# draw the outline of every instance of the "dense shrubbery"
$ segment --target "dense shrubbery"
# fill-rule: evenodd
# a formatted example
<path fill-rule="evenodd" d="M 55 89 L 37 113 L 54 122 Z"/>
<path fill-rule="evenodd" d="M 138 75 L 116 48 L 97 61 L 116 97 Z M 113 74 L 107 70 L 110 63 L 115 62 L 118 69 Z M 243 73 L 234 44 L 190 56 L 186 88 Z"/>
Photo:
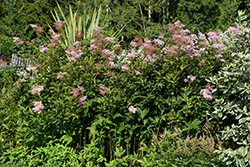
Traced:
<path fill-rule="evenodd" d="M 223 125 L 219 125 L 225 127 L 222 132 L 222 139 L 226 142 L 227 146 L 225 150 L 222 146 L 217 152 L 221 154 L 220 158 L 228 165 L 239 166 L 246 166 L 250 165 L 249 158 L 250 160 L 250 152 L 249 145 L 250 141 L 249 106 L 249 74 L 250 58 L 249 54 L 236 53 L 231 56 L 234 58 L 234 62 L 229 65 L 225 67 L 220 71 L 218 76 L 209 78 L 209 82 L 218 86 L 217 87 L 216 92 L 220 91 L 224 93 L 220 98 L 216 99 L 214 107 L 215 111 L 209 113 L 213 119 L 219 119 L 223 121 Z"/>
<path fill-rule="evenodd" d="M 62 35 L 60 29 L 63 25 L 62 20 L 55 24 L 57 31 L 50 31 L 51 39 L 42 38 L 43 28 L 33 24 L 31 26 L 38 35 L 37 41 L 25 42 L 15 36 L 14 40 L 17 45 L 11 48 L 22 53 L 30 53 L 39 55 L 32 60 L 36 63 L 27 69 L 36 75 L 32 76 L 14 75 L 14 71 L 10 69 L 1 74 L 0 111 L 0 154 L 2 163 L 7 164 L 26 165 L 53 165 L 52 163 L 63 163 L 86 166 L 153 166 L 176 165 L 180 166 L 191 165 L 211 165 L 238 164 L 242 165 L 248 163 L 249 149 L 249 129 L 247 108 L 244 102 L 248 101 L 248 57 L 241 54 L 238 58 L 233 52 L 249 51 L 244 49 L 248 46 L 249 30 L 239 23 L 237 27 L 230 27 L 223 34 L 221 31 L 193 34 L 182 25 L 179 21 L 168 25 L 168 35 L 159 33 L 155 39 L 136 37 L 131 41 L 129 49 L 123 50 L 114 37 L 104 36 L 101 27 L 96 27 L 91 40 L 83 41 L 81 31 L 75 34 L 78 39 L 72 46 L 61 45 Z M 69 159 L 57 160 L 61 155 L 55 154 L 55 150 L 68 150 Z M 224 142 L 230 142 L 227 146 L 220 141 L 219 133 L 227 128 L 222 134 Z M 239 127 L 243 127 L 245 131 L 236 131 Z M 212 119 L 207 123 L 207 114 Z M 230 107 L 238 109 L 232 111 Z M 15 156 L 21 152 L 19 158 Z"/>
<path fill-rule="evenodd" d="M 98 27 L 94 31 L 95 38 L 88 42 L 78 41 L 72 46 L 63 49 L 60 44 L 60 34 L 52 34 L 51 43 L 45 43 L 39 47 L 41 53 L 38 58 L 33 60 L 37 63 L 32 69 L 36 74 L 34 77 L 24 76 L 13 84 L 5 83 L 1 96 L 1 126 L 2 149 L 5 150 L 9 147 L 27 146 L 32 149 L 45 147 L 48 142 L 60 139 L 71 147 L 86 150 L 92 142 L 99 150 L 92 150 L 90 160 L 97 165 L 103 165 L 105 161 L 111 161 L 107 165 L 123 163 L 115 159 L 120 158 L 129 163 L 138 164 L 137 160 L 129 155 L 134 153 L 139 157 L 143 155 L 143 151 L 139 149 L 144 144 L 149 145 L 154 130 L 156 137 L 166 129 L 181 128 L 183 136 L 194 135 L 202 132 L 202 126 L 206 120 L 206 111 L 212 111 L 213 98 L 221 97 L 222 93 L 211 93 L 215 87 L 207 83 L 206 78 L 216 75 L 220 69 L 233 62 L 233 57 L 229 56 L 232 49 L 226 46 L 232 44 L 227 40 L 232 40 L 240 29 L 231 27 L 224 35 L 221 31 L 211 32 L 207 35 L 200 33 L 198 35 L 190 34 L 189 30 L 185 30 L 180 22 L 168 25 L 172 37 L 169 39 L 160 34 L 158 38 L 151 40 L 137 37 L 131 42 L 132 50 L 122 52 L 120 47 L 112 37 L 104 37 Z M 206 150 L 204 150 L 204 164 L 207 157 Z M 99 154 L 104 158 L 97 161 Z M 210 135 L 206 140 L 212 140 Z M 193 157 L 197 159 L 195 151 Z M 21 42 L 16 38 L 16 43 Z M 212 124 L 218 124 L 215 120 Z"/>

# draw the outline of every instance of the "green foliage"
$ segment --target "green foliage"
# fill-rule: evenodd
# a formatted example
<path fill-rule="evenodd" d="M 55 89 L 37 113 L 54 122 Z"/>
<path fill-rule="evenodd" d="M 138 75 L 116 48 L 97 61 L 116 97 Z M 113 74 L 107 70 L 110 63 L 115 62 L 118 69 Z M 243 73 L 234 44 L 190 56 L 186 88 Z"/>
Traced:
<path fill-rule="evenodd" d="M 215 146 L 215 142 L 211 134 L 206 136 L 203 133 L 203 137 L 198 138 L 197 135 L 195 137 L 189 136 L 184 140 L 181 137 L 177 132 L 171 133 L 166 131 L 158 137 L 154 135 L 153 139 L 149 148 L 145 143 L 144 146 L 140 148 L 144 153 L 145 155 L 138 160 L 142 166 L 157 166 L 161 167 L 166 166 L 180 167 L 191 166 L 224 166 L 218 159 L 214 153 Z"/>
<path fill-rule="evenodd" d="M 220 158 L 228 165 L 239 166 L 249 166 L 250 164 L 249 160 L 250 154 L 249 144 L 250 142 L 250 131 L 249 102 L 249 76 L 250 72 L 249 68 L 250 64 L 250 55 L 241 53 L 235 53 L 231 55 L 234 59 L 234 62 L 226 66 L 219 72 L 218 76 L 216 76 L 209 78 L 209 82 L 215 84 L 217 88 L 215 92 L 223 92 L 223 96 L 217 99 L 214 107 L 215 111 L 211 113 L 211 118 L 218 119 L 223 121 L 222 138 L 227 145 L 226 149 L 221 148 L 216 152 L 220 154 Z"/>
<path fill-rule="evenodd" d="M 0 165 L 6 166 L 10 165 L 15 166 L 47 166 L 45 167 L 53 166 L 58 167 L 65 166 L 63 167 L 70 166 L 74 166 L 79 167 L 83 165 L 84 157 L 84 155 L 81 151 L 78 155 L 76 152 L 73 148 L 69 147 L 66 145 L 54 141 L 50 141 L 52 142 L 47 143 L 45 147 L 38 147 L 34 149 L 30 150 L 29 147 L 25 146 L 21 146 L 16 148 L 12 148 L 3 153 L 1 157 L 0 158 Z"/>
<path fill-rule="evenodd" d="M 3 17 L 1 23 L 0 22 L 1 35 L 5 35 L 11 37 L 17 36 L 21 36 L 24 38 L 30 38 L 30 35 L 32 34 L 27 33 L 29 26 L 27 21 L 25 18 L 27 14 L 27 12 L 25 9 L 25 7 L 24 0 L 19 1 L 17 0 L 4 0 L 5 5 L 4 7 L 5 17 Z"/>
<path fill-rule="evenodd" d="M 84 156 L 89 159 L 89 166 L 107 163 L 118 164 L 124 164 L 116 158 L 138 165 L 130 155 L 133 154 L 140 158 L 144 154 L 139 149 L 143 143 L 150 144 L 150 140 L 153 136 L 152 131 L 156 132 L 156 137 L 166 128 L 171 129 L 175 127 L 184 128 L 183 135 L 195 135 L 196 131 L 200 129 L 206 118 L 206 110 L 212 111 L 213 100 L 203 99 L 201 92 L 207 85 L 205 78 L 216 75 L 218 71 L 232 61 L 232 57 L 228 56 L 230 49 L 217 50 L 214 45 L 220 42 L 206 39 L 190 39 L 190 33 L 184 33 L 179 41 L 174 35 L 183 33 L 181 23 L 176 23 L 169 27 L 172 36 L 161 36 L 150 41 L 137 38 L 132 41 L 132 50 L 126 51 L 121 54 L 112 38 L 102 36 L 100 29 L 96 28 L 94 34 L 95 38 L 90 41 L 84 41 L 77 45 L 63 48 L 59 45 L 59 41 L 46 52 L 39 53 L 38 58 L 34 59 L 36 71 L 34 77 L 21 78 L 16 82 L 9 84 L 4 83 L 6 90 L 1 93 L 1 119 L 0 126 L 2 138 L 6 146 L 2 151 L 6 151 L 9 147 L 25 145 L 32 149 L 39 147 L 45 147 L 49 141 L 60 139 L 73 148 L 78 147 L 90 153 Z M 202 40 L 207 42 L 208 46 L 199 46 Z M 33 86 L 43 86 L 39 91 Z M 48 47 L 49 43 L 44 43 L 44 47 Z M 221 54 L 221 58 L 216 57 L 217 54 Z M 215 94 L 214 98 L 220 95 Z"/>
<path fill-rule="evenodd" d="M 4 54 L 8 54 L 8 55 L 12 53 L 10 49 L 13 45 L 14 47 L 13 39 L 10 37 L 4 35 L 0 35 L 0 55 Z"/>

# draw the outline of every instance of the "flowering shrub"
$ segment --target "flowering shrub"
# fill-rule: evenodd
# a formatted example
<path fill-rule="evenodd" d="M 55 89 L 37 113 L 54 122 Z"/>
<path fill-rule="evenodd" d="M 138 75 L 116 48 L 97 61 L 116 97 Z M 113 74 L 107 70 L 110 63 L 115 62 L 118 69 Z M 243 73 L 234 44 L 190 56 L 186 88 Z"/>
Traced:
<path fill-rule="evenodd" d="M 94 140 L 104 149 L 103 154 L 111 160 L 116 156 L 114 145 L 124 148 L 127 154 L 134 152 L 138 153 L 141 142 L 148 144 L 153 135 L 152 130 L 158 135 L 166 126 L 169 130 L 175 127 L 192 129 L 184 132 L 184 135 L 194 135 L 192 130 L 197 131 L 205 121 L 206 111 L 212 111 L 213 99 L 221 95 L 211 92 L 217 88 L 208 84 L 205 78 L 216 75 L 221 68 L 232 62 L 233 58 L 229 56 L 231 52 L 220 31 L 208 33 L 208 39 L 205 34 L 199 33 L 198 36 L 189 32 L 180 22 L 168 25 L 172 36 L 169 42 L 161 35 L 156 39 L 150 40 L 137 37 L 131 42 L 131 50 L 123 52 L 113 37 L 104 37 L 100 27 L 96 27 L 93 33 L 94 37 L 91 41 L 79 41 L 64 49 L 60 46 L 61 35 L 53 32 L 50 41 L 39 46 L 40 51 L 38 59 L 34 60 L 36 64 L 32 69 L 36 71 L 36 75 L 19 82 L 27 84 L 22 90 L 18 87 L 10 94 L 18 98 L 14 102 L 18 106 L 10 106 L 6 105 L 0 106 L 6 111 L 13 110 L 21 123 L 13 125 L 15 127 L 11 137 L 16 139 L 17 144 L 25 144 L 30 147 L 43 146 L 50 140 L 61 139 L 71 143 L 68 145 L 82 147 Z M 3 93 L 1 101 L 12 103 L 8 97 L 7 93 Z M 2 118 L 7 114 L 3 111 Z M 41 32 L 41 28 L 34 30 Z M 7 129 L 2 125 L 5 131 Z"/>

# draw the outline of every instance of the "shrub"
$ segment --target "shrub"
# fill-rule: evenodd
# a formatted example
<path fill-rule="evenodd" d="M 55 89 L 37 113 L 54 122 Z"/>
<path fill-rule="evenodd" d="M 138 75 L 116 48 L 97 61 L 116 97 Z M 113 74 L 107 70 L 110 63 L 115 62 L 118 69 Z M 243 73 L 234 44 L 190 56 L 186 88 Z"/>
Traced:
<path fill-rule="evenodd" d="M 222 68 L 218 75 L 219 76 L 210 77 L 208 81 L 209 82 L 216 85 L 215 92 L 221 92 L 224 94 L 215 101 L 214 107 L 215 111 L 207 113 L 211 115 L 211 119 L 219 120 L 224 122 L 218 126 L 222 126 L 222 139 L 227 145 L 226 149 L 221 148 L 215 152 L 220 154 L 220 159 L 224 161 L 226 165 L 241 166 L 250 166 L 250 151 L 249 147 L 250 139 L 250 126 L 249 119 L 250 121 L 249 104 L 249 78 L 250 72 L 249 68 L 250 64 L 250 55 L 241 53 L 235 53 L 231 55 L 234 59 L 234 62 Z"/>
<path fill-rule="evenodd" d="M 121 54 L 121 49 L 112 37 L 104 37 L 99 26 L 95 28 L 94 37 L 90 42 L 79 41 L 65 50 L 59 44 L 61 39 L 59 34 L 52 34 L 51 42 L 39 47 L 41 52 L 35 61 L 36 65 L 32 68 L 37 74 L 33 77 L 21 78 L 17 87 L 4 93 L 1 100 L 6 103 L 2 106 L 2 119 L 8 114 L 1 126 L 4 141 L 12 140 L 16 142 L 12 145 L 26 145 L 31 148 L 44 146 L 51 140 L 64 139 L 73 147 L 79 146 L 83 148 L 92 140 L 98 143 L 98 147 L 103 148 L 104 157 L 111 162 L 115 156 L 116 148 L 122 148 L 126 151 L 120 158 L 124 158 L 132 153 L 139 153 L 138 149 L 142 142 L 148 144 L 153 135 L 151 131 L 155 131 L 157 136 L 166 126 L 169 130 L 174 127 L 185 128 L 183 135 L 195 135 L 196 131 L 200 129 L 201 124 L 205 123 L 206 110 L 212 110 L 213 97 L 211 93 L 213 86 L 208 84 L 204 79 L 216 74 L 221 68 L 232 61 L 232 57 L 228 56 L 230 52 L 218 39 L 221 35 L 216 32 L 209 33 L 207 37 L 200 33 L 198 37 L 187 30 L 183 30 L 183 25 L 179 22 L 169 25 L 172 36 L 170 40 L 161 35 L 152 41 L 136 37 L 131 43 L 132 47 L 130 51 Z"/>
<path fill-rule="evenodd" d="M 104 158 L 99 154 L 99 149 L 95 147 L 95 144 L 90 145 L 88 149 L 84 149 L 80 152 L 76 154 L 76 150 L 64 144 L 59 143 L 61 142 L 50 141 L 50 142 L 45 145 L 47 146 L 42 147 L 38 147 L 34 149 L 30 150 L 28 146 L 22 146 L 8 150 L 5 152 L 3 154 L 0 158 L 0 165 L 9 166 L 7 165 L 16 166 L 43 166 L 47 167 L 52 166 L 58 167 L 65 166 L 74 166 L 78 167 L 83 166 L 89 167 L 96 166 L 100 166 Z M 87 151 L 93 150 L 95 149 L 98 151 L 89 152 Z"/>
<path fill-rule="evenodd" d="M 216 145 L 215 141 L 211 135 L 211 133 L 203 136 L 198 137 L 196 133 L 195 137 L 189 136 L 184 140 L 183 140 L 180 135 L 181 130 L 180 129 L 173 133 L 166 131 L 158 137 L 154 135 L 150 147 L 145 145 L 139 149 L 144 153 L 144 156 L 138 158 L 141 165 L 144 166 L 184 166 L 182 167 L 189 166 L 223 166 L 223 165 L 216 156 L 213 152 L 214 152 Z"/>
<path fill-rule="evenodd" d="M 3 35 L 1 35 L 0 38 L 0 43 L 1 45 L 0 50 L 0 54 L 11 54 L 11 51 L 10 49 L 13 45 L 14 47 L 13 39 L 10 37 Z"/>

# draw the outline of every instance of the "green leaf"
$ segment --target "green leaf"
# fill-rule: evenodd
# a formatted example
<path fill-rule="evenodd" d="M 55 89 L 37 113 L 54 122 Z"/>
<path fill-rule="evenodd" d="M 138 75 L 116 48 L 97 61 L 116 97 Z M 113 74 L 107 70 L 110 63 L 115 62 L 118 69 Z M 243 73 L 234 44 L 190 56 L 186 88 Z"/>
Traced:
<path fill-rule="evenodd" d="M 71 143 L 73 140 L 74 139 L 70 136 L 68 135 L 64 135 L 60 138 L 60 142 L 61 141 L 67 142 L 67 144 Z"/>
<path fill-rule="evenodd" d="M 243 157 L 242 159 L 238 159 L 240 167 L 246 167 L 245 162 Z"/>
<path fill-rule="evenodd" d="M 137 112 L 138 114 L 142 119 L 148 114 L 149 110 L 150 109 L 146 109 L 142 110 L 139 108 L 137 108 Z"/>

